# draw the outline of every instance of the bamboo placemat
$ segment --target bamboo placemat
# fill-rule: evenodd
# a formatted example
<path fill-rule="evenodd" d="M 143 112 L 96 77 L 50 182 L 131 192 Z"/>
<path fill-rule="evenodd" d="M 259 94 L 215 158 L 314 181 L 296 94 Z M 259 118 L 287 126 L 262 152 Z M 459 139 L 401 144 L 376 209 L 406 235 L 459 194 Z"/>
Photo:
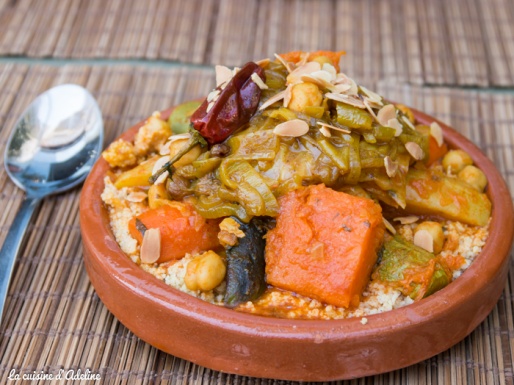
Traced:
<path fill-rule="evenodd" d="M 0 383 L 33 383 L 29 381 L 9 382 L 8 377 L 12 370 L 19 374 L 56 373 L 60 370 L 89 370 L 102 376 L 101 384 L 151 384 L 160 382 L 218 384 L 284 384 L 289 382 L 256 379 L 220 373 L 193 364 L 157 350 L 137 338 L 113 317 L 100 301 L 91 285 L 84 269 L 78 215 L 78 201 L 80 192 L 78 188 L 70 192 L 45 199 L 28 230 L 27 237 L 17 261 L 0 331 Z M 56 84 L 74 82 L 86 86 L 98 99 L 105 121 L 106 143 L 111 141 L 124 130 L 152 113 L 179 102 L 205 95 L 214 84 L 214 75 L 212 69 L 87 66 L 68 66 L 62 67 L 1 65 L 0 73 L 0 152 L 3 153 L 7 138 L 17 117 L 37 94 Z M 493 312 L 471 335 L 451 349 L 421 363 L 395 372 L 342 383 L 347 384 L 512 384 L 514 380 L 514 330 L 513 299 L 514 271 L 511 267 L 505 290 Z M 366 83 L 391 98 L 419 108 L 450 124 L 476 142 L 494 161 L 514 192 L 514 134 L 511 129 L 514 124 L 514 95 L 401 85 L 389 82 Z M 0 244 L 4 239 L 23 197 L 22 192 L 13 185 L 0 165 Z M 81 381 L 86 385 L 93 381 Z"/>
<path fill-rule="evenodd" d="M 135 0 L 22 0 L 18 1 L 0 0 L 0 55 L 65 58 L 160 59 L 199 64 L 240 65 L 252 58 L 263 58 L 277 53 L 295 50 L 346 50 L 348 54 L 344 62 L 345 70 L 358 79 L 375 80 L 390 78 L 414 84 L 501 86 L 514 86 L 514 3 L 509 0 L 415 0 L 411 1 L 393 0 L 245 0 L 151 0 L 143 2 Z"/>

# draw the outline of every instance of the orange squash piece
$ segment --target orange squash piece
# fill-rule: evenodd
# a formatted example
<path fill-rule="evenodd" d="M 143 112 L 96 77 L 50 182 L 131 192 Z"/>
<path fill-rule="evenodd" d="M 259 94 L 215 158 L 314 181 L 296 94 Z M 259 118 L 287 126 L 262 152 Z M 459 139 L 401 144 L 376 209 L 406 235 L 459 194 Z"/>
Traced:
<path fill-rule="evenodd" d="M 143 213 L 137 217 L 146 228 L 158 228 L 161 233 L 161 251 L 160 258 L 156 261 L 159 263 L 183 258 L 186 253 L 193 254 L 215 249 L 220 246 L 217 235 L 219 231 L 219 220 L 207 220 L 200 216 L 192 206 L 188 204 L 179 204 L 174 206 L 164 205 L 155 209 L 151 209 Z M 136 227 L 136 217 L 129 222 L 130 234 L 141 244 L 143 237 L 141 233 Z"/>
<path fill-rule="evenodd" d="M 440 147 L 434 137 L 430 136 L 429 137 L 429 157 L 427 161 L 427 166 L 429 166 L 436 162 L 438 160 L 442 158 L 448 151 L 448 147 L 446 143 L 444 143 Z"/>
<path fill-rule="evenodd" d="M 339 72 L 340 70 L 339 65 L 340 57 L 345 54 L 345 51 L 317 51 L 309 53 L 309 61 L 317 57 L 321 56 L 325 56 L 329 58 L 332 62 L 335 68 Z M 279 55 L 285 60 L 289 62 L 297 63 L 301 60 L 301 56 L 303 53 L 303 51 L 293 51 Z"/>
<path fill-rule="evenodd" d="M 358 306 L 360 297 L 370 278 L 371 272 L 377 258 L 376 252 L 382 241 L 384 233 L 384 228 L 380 206 L 371 200 L 335 191 L 323 185 L 315 185 L 290 192 L 279 199 L 280 209 L 275 228 L 267 233 L 266 255 L 266 275 L 268 283 L 279 288 L 292 291 L 325 303 L 341 307 Z"/>

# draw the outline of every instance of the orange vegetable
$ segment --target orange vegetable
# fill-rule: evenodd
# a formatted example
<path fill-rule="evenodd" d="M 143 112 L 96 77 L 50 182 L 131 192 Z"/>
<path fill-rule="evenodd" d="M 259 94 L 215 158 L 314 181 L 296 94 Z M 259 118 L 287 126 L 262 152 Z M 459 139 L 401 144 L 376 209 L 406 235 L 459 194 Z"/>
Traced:
<path fill-rule="evenodd" d="M 440 147 L 437 142 L 433 136 L 429 136 L 429 157 L 427 162 L 427 166 L 429 166 L 435 162 L 440 159 L 448 152 L 448 148 L 446 143 L 444 143 Z"/>
<path fill-rule="evenodd" d="M 180 259 L 184 257 L 186 253 L 194 254 L 209 250 L 212 250 L 220 246 L 217 235 L 219 231 L 219 220 L 206 220 L 196 212 L 193 207 L 188 204 L 178 204 L 172 206 L 168 205 L 164 205 L 155 209 L 151 209 L 143 213 L 137 217 L 146 228 L 158 228 L 161 233 L 161 255 L 157 262 L 160 263 L 175 259 Z M 141 233 L 136 227 L 136 217 L 129 222 L 129 229 L 132 236 L 141 244 L 143 237 Z"/>
<path fill-rule="evenodd" d="M 322 185 L 315 185 L 290 192 L 279 199 L 281 208 L 277 220 L 276 227 L 267 234 L 266 257 L 266 276 L 269 284 L 307 296 L 328 304 L 343 307 L 358 306 L 360 297 L 369 280 L 372 268 L 377 260 L 376 252 L 382 241 L 384 230 L 380 206 L 370 199 L 358 197 L 335 191 Z"/>
<path fill-rule="evenodd" d="M 335 68 L 338 73 L 340 70 L 339 65 L 340 57 L 345 54 L 345 51 L 316 51 L 310 53 L 308 59 L 309 61 L 319 56 L 326 56 L 332 61 Z M 296 63 L 301 60 L 301 55 L 304 51 L 294 51 L 286 53 L 280 55 L 285 61 Z"/>

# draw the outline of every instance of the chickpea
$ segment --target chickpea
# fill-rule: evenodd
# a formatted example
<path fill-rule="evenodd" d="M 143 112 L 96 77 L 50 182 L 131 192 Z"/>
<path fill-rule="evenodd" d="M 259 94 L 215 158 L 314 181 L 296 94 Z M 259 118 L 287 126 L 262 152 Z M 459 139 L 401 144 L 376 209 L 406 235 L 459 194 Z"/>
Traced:
<path fill-rule="evenodd" d="M 415 118 L 413 113 L 410 108 L 402 104 L 395 104 L 396 108 L 400 110 L 410 121 L 410 122 L 414 124 L 415 122 Z"/>
<path fill-rule="evenodd" d="M 435 254 L 441 253 L 445 239 L 441 223 L 430 221 L 426 221 L 419 224 L 416 228 L 414 232 L 414 242 L 416 245 L 416 234 L 424 230 L 429 233 L 432 239 L 432 251 L 428 249 L 431 247 L 426 248 L 427 250 L 432 252 Z M 424 246 L 418 245 L 422 247 Z"/>
<path fill-rule="evenodd" d="M 174 163 L 173 167 L 181 167 L 190 164 L 195 160 L 196 160 L 201 153 L 201 145 L 196 145 L 198 146 L 193 147 L 190 151 L 183 155 L 179 160 Z M 170 152 L 169 156 L 171 158 L 180 151 L 180 149 L 190 140 L 185 138 L 183 139 L 176 140 L 170 143 Z"/>
<path fill-rule="evenodd" d="M 458 174 L 458 178 L 471 186 L 480 192 L 483 192 L 487 184 L 487 179 L 484 173 L 478 168 L 472 165 L 466 165 Z"/>
<path fill-rule="evenodd" d="M 195 290 L 208 291 L 213 289 L 221 283 L 225 277 L 226 273 L 226 267 L 223 259 L 216 253 L 212 251 L 208 251 L 195 258 L 188 263 L 184 281 L 189 290 Z"/>
<path fill-rule="evenodd" d="M 461 150 L 449 150 L 445 155 L 442 160 L 442 165 L 444 170 L 446 171 L 450 169 L 452 173 L 456 174 L 464 168 L 465 166 L 474 164 L 471 158 L 465 151 Z"/>
<path fill-rule="evenodd" d="M 294 85 L 291 92 L 291 99 L 288 106 L 291 110 L 301 112 L 305 107 L 316 106 L 320 106 L 323 100 L 322 94 L 318 87 L 312 83 L 299 83 Z"/>

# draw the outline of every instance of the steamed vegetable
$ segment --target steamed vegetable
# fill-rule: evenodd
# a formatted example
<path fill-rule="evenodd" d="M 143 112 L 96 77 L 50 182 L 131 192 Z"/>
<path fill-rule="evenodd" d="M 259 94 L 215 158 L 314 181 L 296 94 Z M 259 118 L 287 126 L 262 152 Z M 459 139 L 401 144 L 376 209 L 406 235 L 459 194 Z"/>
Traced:
<path fill-rule="evenodd" d="M 276 227 L 267 234 L 266 255 L 266 274 L 268 283 L 276 287 L 292 291 L 334 306 L 348 307 L 358 305 L 362 291 L 368 282 L 371 270 L 376 261 L 378 248 L 382 242 L 384 231 L 380 206 L 369 199 L 357 197 L 333 190 L 322 185 L 316 185 L 296 190 L 285 195 L 280 200 L 280 210 Z"/>
<path fill-rule="evenodd" d="M 244 302 L 258 298 L 264 291 L 266 287 L 264 251 L 266 242 L 263 237 L 268 229 L 265 223 L 255 217 L 250 223 L 246 224 L 234 218 L 240 225 L 239 229 L 243 231 L 245 235 L 239 239 L 237 245 L 226 248 L 227 262 L 227 286 L 224 301 L 225 305 L 232 308 Z"/>
<path fill-rule="evenodd" d="M 436 257 L 431 253 L 397 236 L 386 242 L 380 251 L 379 264 L 374 274 L 375 277 L 392 285 L 398 289 L 405 295 L 417 300 L 428 296 L 441 289 L 450 283 L 452 279 L 452 274 L 451 270 L 445 263 L 443 259 Z"/>
<path fill-rule="evenodd" d="M 491 203 L 486 194 L 480 192 L 468 184 L 456 178 L 451 178 L 435 171 L 426 171 L 411 169 L 407 175 L 407 211 L 414 213 L 439 215 L 445 218 L 460 221 L 472 225 L 484 226 L 487 224 L 491 214 Z"/>

